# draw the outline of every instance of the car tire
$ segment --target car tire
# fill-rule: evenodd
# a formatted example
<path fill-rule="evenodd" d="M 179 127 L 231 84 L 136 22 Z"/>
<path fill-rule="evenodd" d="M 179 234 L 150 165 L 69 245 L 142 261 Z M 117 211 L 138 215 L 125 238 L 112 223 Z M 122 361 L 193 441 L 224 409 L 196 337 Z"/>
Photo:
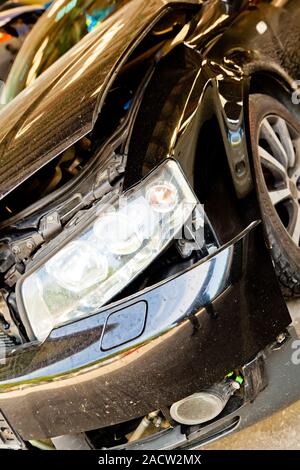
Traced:
<path fill-rule="evenodd" d="M 300 295 L 300 182 L 300 123 L 292 113 L 277 100 L 267 95 L 259 94 L 250 95 L 249 106 L 249 113 L 250 135 L 257 191 L 266 233 L 270 246 L 277 274 L 284 296 L 289 298 Z"/>

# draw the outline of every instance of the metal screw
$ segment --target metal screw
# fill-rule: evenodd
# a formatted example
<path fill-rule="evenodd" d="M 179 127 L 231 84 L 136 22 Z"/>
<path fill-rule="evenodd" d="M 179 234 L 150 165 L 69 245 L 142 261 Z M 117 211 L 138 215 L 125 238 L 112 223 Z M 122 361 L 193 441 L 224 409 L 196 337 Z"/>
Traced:
<path fill-rule="evenodd" d="M 12 247 L 12 250 L 14 254 L 16 254 L 20 253 L 20 248 L 19 247 L 15 245 L 15 246 Z"/>
<path fill-rule="evenodd" d="M 286 334 L 284 333 L 280 333 L 276 338 L 277 343 L 281 344 L 282 343 L 284 342 L 286 338 Z"/>
<path fill-rule="evenodd" d="M 237 382 L 233 380 L 231 382 L 231 387 L 235 390 L 239 390 L 240 388 L 240 384 Z"/>
<path fill-rule="evenodd" d="M 235 171 L 237 175 L 238 176 L 240 177 L 244 175 L 245 174 L 246 166 L 244 161 L 240 161 L 242 162 L 238 162 L 235 167 Z"/>
<path fill-rule="evenodd" d="M 32 248 L 33 250 L 34 246 L 32 242 L 28 241 L 26 244 L 26 247 L 31 250 Z"/>

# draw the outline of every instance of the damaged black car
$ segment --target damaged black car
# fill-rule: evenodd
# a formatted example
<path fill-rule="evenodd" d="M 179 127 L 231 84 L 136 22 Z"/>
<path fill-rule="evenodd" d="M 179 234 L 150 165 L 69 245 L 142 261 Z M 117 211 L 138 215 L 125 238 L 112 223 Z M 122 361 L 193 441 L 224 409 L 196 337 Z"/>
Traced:
<path fill-rule="evenodd" d="M 238 0 L 108 0 L 96 2 L 55 1 L 38 21 L 22 47 L 7 80 L 0 123 L 0 448 L 107 449 L 194 449 L 255 422 L 300 398 L 300 334 L 288 311 L 285 300 L 300 295 L 300 49 L 300 6 L 297 0 L 250 1 Z M 66 44 L 65 25 L 73 28 Z"/>

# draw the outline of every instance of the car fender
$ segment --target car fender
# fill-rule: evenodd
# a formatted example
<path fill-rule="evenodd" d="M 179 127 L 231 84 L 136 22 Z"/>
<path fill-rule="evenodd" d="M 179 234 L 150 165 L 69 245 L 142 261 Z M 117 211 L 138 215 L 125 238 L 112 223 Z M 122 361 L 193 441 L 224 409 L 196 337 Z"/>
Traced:
<path fill-rule="evenodd" d="M 105 98 L 106 91 L 126 59 L 149 30 L 171 6 L 178 4 L 182 6 L 180 2 L 164 0 L 132 0 L 105 21 L 56 62 L 13 100 L 0 111 L 0 198 L 2 198 L 60 153 L 89 132 L 93 127 Z M 194 4 L 192 0 L 187 5 Z"/>

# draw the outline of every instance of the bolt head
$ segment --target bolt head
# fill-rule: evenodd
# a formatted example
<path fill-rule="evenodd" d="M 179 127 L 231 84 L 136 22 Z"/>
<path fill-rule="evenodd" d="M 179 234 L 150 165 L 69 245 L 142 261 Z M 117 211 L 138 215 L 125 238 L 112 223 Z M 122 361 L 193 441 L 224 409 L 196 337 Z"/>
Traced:
<path fill-rule="evenodd" d="M 234 390 L 239 390 L 240 388 L 240 384 L 238 382 L 234 381 L 232 381 L 231 385 Z"/>
<path fill-rule="evenodd" d="M 286 334 L 284 333 L 280 333 L 276 338 L 277 343 L 281 344 L 282 343 L 284 342 L 286 338 Z"/>

